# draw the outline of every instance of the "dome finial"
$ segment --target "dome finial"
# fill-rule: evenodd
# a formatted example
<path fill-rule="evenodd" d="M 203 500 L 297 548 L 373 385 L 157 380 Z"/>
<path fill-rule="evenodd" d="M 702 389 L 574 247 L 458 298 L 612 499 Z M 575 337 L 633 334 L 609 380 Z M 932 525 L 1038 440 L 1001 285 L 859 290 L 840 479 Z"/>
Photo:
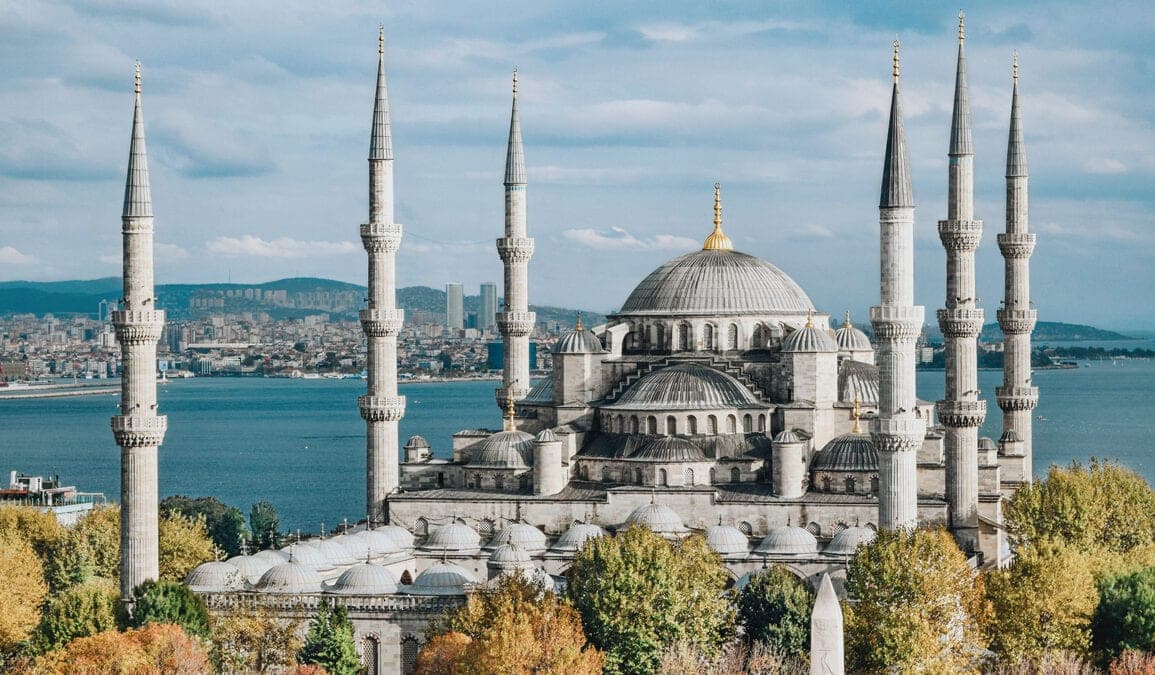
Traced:
<path fill-rule="evenodd" d="M 853 326 L 851 320 L 850 310 L 849 312 L 848 308 L 845 312 L 844 328 L 852 328 Z"/>
<path fill-rule="evenodd" d="M 518 69 L 516 65 L 513 70 L 512 83 L 512 92 L 515 97 L 518 92 Z"/>
<path fill-rule="evenodd" d="M 722 218 L 721 187 L 721 183 L 715 183 L 714 188 L 714 226 L 712 231 L 704 243 L 703 250 L 733 250 L 732 241 L 722 232 Z"/>
<path fill-rule="evenodd" d="M 900 70 L 900 43 L 896 36 L 896 38 L 893 43 L 893 78 L 895 83 L 899 82 Z"/>
<path fill-rule="evenodd" d="M 859 422 L 860 418 L 860 402 L 856 393 L 853 403 L 853 417 L 854 423 L 852 433 L 856 434 L 861 434 L 861 430 Z"/>
<path fill-rule="evenodd" d="M 516 414 L 513 388 L 512 386 L 507 389 L 507 407 L 504 419 L 503 431 L 516 431 L 515 413 Z"/>
<path fill-rule="evenodd" d="M 138 59 L 135 63 L 134 86 L 134 91 L 137 95 L 141 93 L 141 63 Z"/>
<path fill-rule="evenodd" d="M 965 41 L 965 15 L 964 11 L 960 9 L 958 16 L 958 39 L 960 44 Z"/>
<path fill-rule="evenodd" d="M 807 309 L 807 318 L 804 328 L 814 328 L 813 319 L 813 309 Z"/>
<path fill-rule="evenodd" d="M 577 312 L 577 316 L 574 331 L 580 332 L 584 330 L 582 323 L 582 316 L 580 311 Z"/>
<path fill-rule="evenodd" d="M 379 26 L 379 55 L 384 55 L 384 26 L 382 22 Z"/>
<path fill-rule="evenodd" d="M 1019 76 L 1019 64 L 1018 53 L 1016 49 L 1013 53 L 1013 80 L 1017 83 Z"/>

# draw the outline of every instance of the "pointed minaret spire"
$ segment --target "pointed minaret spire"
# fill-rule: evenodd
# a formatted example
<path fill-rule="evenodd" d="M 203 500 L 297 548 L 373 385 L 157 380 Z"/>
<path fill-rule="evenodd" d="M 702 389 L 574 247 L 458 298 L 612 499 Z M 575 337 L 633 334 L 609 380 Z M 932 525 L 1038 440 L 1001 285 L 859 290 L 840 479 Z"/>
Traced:
<path fill-rule="evenodd" d="M 122 217 L 153 217 L 147 155 L 142 112 L 141 91 L 141 65 L 139 61 L 135 65 L 135 100 L 129 161 L 126 179 Z"/>
<path fill-rule="evenodd" d="M 526 178 L 524 154 L 518 107 L 518 72 L 516 66 L 513 71 L 512 86 L 512 107 L 508 143 L 506 167 L 504 185 L 509 186 L 526 184 Z"/>
<path fill-rule="evenodd" d="M 959 17 L 958 42 L 958 50 L 950 145 L 949 154 L 955 156 L 973 154 L 970 112 L 964 44 L 965 40 L 965 15 L 960 10 Z"/>
<path fill-rule="evenodd" d="M 393 160 L 393 154 L 390 119 L 384 58 L 384 28 L 382 24 L 379 28 L 378 48 L 379 58 L 371 139 L 369 160 Z"/>
<path fill-rule="evenodd" d="M 893 208 L 914 207 L 913 193 L 903 125 L 899 86 L 900 60 L 900 42 L 896 39 L 893 43 L 893 82 L 891 108 L 884 162 L 882 185 L 879 208 Z"/>
<path fill-rule="evenodd" d="M 1015 51 L 1013 58 L 1013 90 L 1008 144 L 1006 177 L 1026 177 L 1028 174 L 1026 149 L 1023 136 L 1019 95 L 1019 70 L 1018 53 Z"/>

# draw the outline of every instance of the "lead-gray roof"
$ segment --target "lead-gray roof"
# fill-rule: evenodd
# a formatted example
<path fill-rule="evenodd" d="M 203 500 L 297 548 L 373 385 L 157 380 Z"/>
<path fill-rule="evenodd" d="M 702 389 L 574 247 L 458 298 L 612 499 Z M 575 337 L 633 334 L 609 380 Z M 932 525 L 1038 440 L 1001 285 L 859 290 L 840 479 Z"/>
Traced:
<path fill-rule="evenodd" d="M 122 217 L 153 217 L 148 163 L 142 111 L 140 66 L 138 62 L 135 77 L 135 98 L 130 153 L 126 177 Z"/>
<path fill-rule="evenodd" d="M 914 207 L 914 199 L 903 124 L 898 80 L 896 76 L 892 91 L 891 111 L 886 145 L 879 208 Z"/>
<path fill-rule="evenodd" d="M 467 466 L 472 467 L 522 469 L 528 468 L 531 461 L 531 455 L 534 436 L 526 432 L 518 430 L 497 432 L 481 443 L 480 447 L 472 453 L 471 458 Z"/>
<path fill-rule="evenodd" d="M 1015 73 L 1012 98 L 1012 106 L 1008 139 L 1008 144 L 1006 168 L 1006 177 L 1024 177 L 1028 175 L 1027 156 L 1023 136 L 1018 84 L 1018 68 L 1016 59 L 1014 73 Z"/>
<path fill-rule="evenodd" d="M 811 471 L 865 471 L 869 472 L 878 471 L 879 466 L 877 449 L 868 434 L 857 434 L 851 433 L 834 438 L 813 457 L 811 463 Z"/>
<path fill-rule="evenodd" d="M 597 354 L 605 351 L 599 339 L 589 330 L 583 329 L 566 332 L 556 343 L 551 351 L 555 354 Z"/>
<path fill-rule="evenodd" d="M 798 314 L 814 309 L 812 303 L 801 287 L 776 266 L 757 257 L 731 250 L 701 250 L 670 260 L 649 274 L 631 293 L 619 311 L 619 315 L 732 315 L 789 313 Z"/>
<path fill-rule="evenodd" d="M 729 375 L 701 364 L 688 362 L 668 366 L 647 374 L 641 378 L 628 389 L 613 403 L 605 407 L 611 409 L 642 410 L 709 410 L 764 407 L 749 389 Z"/>
<path fill-rule="evenodd" d="M 630 458 L 634 460 L 653 462 L 701 462 L 707 460 L 701 448 L 687 439 L 675 437 L 657 437 L 645 442 Z"/>
<path fill-rule="evenodd" d="M 830 353 L 838 351 L 838 346 L 830 336 L 824 330 L 808 325 L 789 334 L 783 342 L 781 349 L 782 353 Z"/>
<path fill-rule="evenodd" d="M 839 365 L 839 400 L 848 403 L 858 400 L 861 404 L 876 405 L 878 401 L 879 387 L 879 371 L 877 365 L 846 359 Z"/>

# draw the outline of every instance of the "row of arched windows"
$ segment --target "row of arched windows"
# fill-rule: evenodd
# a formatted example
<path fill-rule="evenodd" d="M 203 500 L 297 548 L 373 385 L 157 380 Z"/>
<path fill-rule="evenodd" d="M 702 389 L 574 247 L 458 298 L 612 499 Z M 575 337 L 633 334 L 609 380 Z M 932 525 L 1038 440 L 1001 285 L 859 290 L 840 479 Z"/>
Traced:
<path fill-rule="evenodd" d="M 740 342 L 741 329 L 737 323 L 728 323 L 724 327 L 713 323 L 702 324 L 699 336 L 692 323 L 684 321 L 677 324 L 670 331 L 665 323 L 645 324 L 634 324 L 628 338 L 630 348 L 676 351 L 729 351 L 748 348 Z M 759 323 L 751 332 L 748 347 L 754 349 L 762 349 L 767 347 L 769 342 L 778 332 L 772 328 Z"/>
<path fill-rule="evenodd" d="M 671 436 L 681 433 L 685 435 L 719 435 L 719 421 L 724 424 L 725 433 L 733 434 L 738 433 L 739 419 L 734 413 L 719 419 L 719 416 L 711 414 L 704 417 L 705 429 L 700 431 L 698 416 L 693 414 L 682 416 L 667 415 L 661 423 L 658 416 L 653 415 L 645 416 L 617 414 L 604 416 L 604 426 L 607 431 L 625 434 L 643 434 L 656 435 L 660 433 Z M 743 433 L 765 432 L 767 420 L 766 414 L 753 415 L 747 412 L 741 419 L 741 429 Z"/>
<path fill-rule="evenodd" d="M 642 468 L 636 467 L 632 470 L 627 467 L 616 472 L 609 466 L 602 466 L 600 480 L 604 482 L 611 482 L 632 483 L 638 485 L 644 484 L 644 474 Z M 683 486 L 692 486 L 696 484 L 696 475 L 693 468 L 687 467 L 683 470 Z M 656 475 L 656 486 L 669 486 L 669 475 L 666 468 L 658 468 Z M 741 482 L 742 475 L 739 467 L 732 467 L 730 471 L 730 482 L 735 483 Z M 580 474 L 583 480 L 590 480 L 590 470 L 588 464 L 582 464 Z M 715 468 L 709 468 L 709 484 L 717 484 L 717 474 Z"/>

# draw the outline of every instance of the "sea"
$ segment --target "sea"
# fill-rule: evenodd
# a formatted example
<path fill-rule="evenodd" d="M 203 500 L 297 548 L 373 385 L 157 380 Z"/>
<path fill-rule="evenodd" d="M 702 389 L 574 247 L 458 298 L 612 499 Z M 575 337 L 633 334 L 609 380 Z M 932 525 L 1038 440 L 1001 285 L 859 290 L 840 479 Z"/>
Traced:
<path fill-rule="evenodd" d="M 168 416 L 168 431 L 159 455 L 159 495 L 213 496 L 248 513 L 253 502 L 268 499 L 277 508 L 283 529 L 310 531 L 364 518 L 365 426 L 358 413 L 357 397 L 365 391 L 363 380 L 248 378 L 192 378 L 159 384 L 159 410 Z M 1118 460 L 1155 483 L 1155 360 L 1117 359 L 1081 362 L 1073 369 L 1035 371 L 1034 382 L 1041 390 L 1035 423 L 1035 473 L 1042 476 L 1050 465 L 1101 458 Z M 63 482 L 86 492 L 102 492 L 111 502 L 119 499 L 119 452 L 109 428 L 109 418 L 117 413 L 118 392 L 93 395 L 0 400 L 0 471 L 59 475 Z M 437 457 L 451 457 L 451 434 L 466 428 L 500 428 L 501 416 L 494 399 L 494 380 L 401 384 L 401 392 L 409 401 L 400 428 L 401 444 L 411 435 L 425 436 Z M 1001 370 L 984 370 L 979 373 L 980 386 L 990 405 L 982 434 L 997 439 L 1001 430 L 1001 413 L 992 397 L 1001 380 Z M 918 372 L 918 397 L 933 401 L 943 395 L 943 371 Z"/>

